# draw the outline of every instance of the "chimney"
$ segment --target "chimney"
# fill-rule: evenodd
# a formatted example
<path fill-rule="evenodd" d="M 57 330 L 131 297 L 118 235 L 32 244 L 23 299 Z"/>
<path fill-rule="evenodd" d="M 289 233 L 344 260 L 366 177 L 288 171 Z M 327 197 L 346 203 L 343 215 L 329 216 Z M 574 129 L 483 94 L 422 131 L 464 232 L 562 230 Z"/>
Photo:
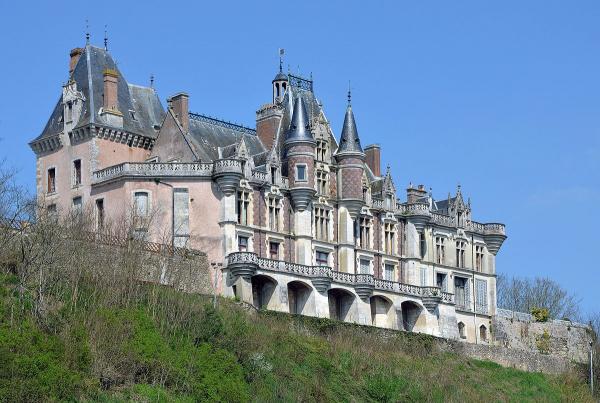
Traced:
<path fill-rule="evenodd" d="M 427 197 L 427 192 L 424 185 L 418 185 L 418 188 L 413 188 L 411 183 L 407 189 L 407 201 L 409 204 L 416 203 L 419 199 Z"/>
<path fill-rule="evenodd" d="M 376 177 L 381 177 L 381 152 L 379 144 L 372 144 L 365 147 L 366 163 Z"/>
<path fill-rule="evenodd" d="M 189 97 L 187 93 L 182 92 L 172 96 L 168 101 L 171 108 L 177 119 L 181 125 L 185 133 L 188 133 L 189 129 Z"/>
<path fill-rule="evenodd" d="M 281 110 L 272 104 L 268 104 L 261 107 L 256 113 L 256 127 L 257 135 L 267 150 L 271 150 L 283 114 Z"/>
<path fill-rule="evenodd" d="M 117 70 L 108 68 L 103 71 L 104 81 L 104 94 L 103 111 L 108 113 L 112 113 L 117 115 L 121 115 L 121 112 L 119 111 L 118 98 L 118 80 L 119 74 Z"/>
<path fill-rule="evenodd" d="M 70 51 L 69 76 L 71 76 L 84 49 L 82 48 L 75 48 Z"/>

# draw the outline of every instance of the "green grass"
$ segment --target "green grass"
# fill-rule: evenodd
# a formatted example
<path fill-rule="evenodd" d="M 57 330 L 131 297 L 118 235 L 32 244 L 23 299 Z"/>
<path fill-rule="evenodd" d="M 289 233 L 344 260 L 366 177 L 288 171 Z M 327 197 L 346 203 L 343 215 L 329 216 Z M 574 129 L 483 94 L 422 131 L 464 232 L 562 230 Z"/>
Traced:
<path fill-rule="evenodd" d="M 425 335 L 400 333 L 382 333 L 369 328 L 321 319 L 285 315 L 267 312 L 252 313 L 234 301 L 221 299 L 217 311 L 208 306 L 209 299 L 199 296 L 181 294 L 169 289 L 149 286 L 130 304 L 93 304 L 74 306 L 69 295 L 53 298 L 51 306 L 43 316 L 31 314 L 31 302 L 26 295 L 17 295 L 13 278 L 0 276 L 0 401 L 61 401 L 68 400 L 114 402 L 134 400 L 152 402 L 235 401 L 434 401 L 438 402 L 455 401 L 592 401 L 585 384 L 574 375 L 551 376 L 505 368 L 491 362 L 473 360 L 447 353 L 435 352 L 433 338 Z"/>

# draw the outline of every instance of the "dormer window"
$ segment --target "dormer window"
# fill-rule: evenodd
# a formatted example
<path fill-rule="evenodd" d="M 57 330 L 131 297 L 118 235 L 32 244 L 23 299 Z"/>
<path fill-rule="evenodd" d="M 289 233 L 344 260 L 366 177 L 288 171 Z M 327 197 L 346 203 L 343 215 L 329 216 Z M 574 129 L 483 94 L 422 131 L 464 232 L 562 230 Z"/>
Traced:
<path fill-rule="evenodd" d="M 66 122 L 71 122 L 72 120 L 72 114 L 73 104 L 72 102 L 68 102 L 67 104 L 66 113 Z"/>
<path fill-rule="evenodd" d="M 327 153 L 327 142 L 324 140 L 317 140 L 316 155 L 316 160 L 318 161 L 325 162 Z"/>
<path fill-rule="evenodd" d="M 135 111 L 131 110 L 129 110 L 130 115 L 132 120 L 135 121 L 137 121 Z"/>

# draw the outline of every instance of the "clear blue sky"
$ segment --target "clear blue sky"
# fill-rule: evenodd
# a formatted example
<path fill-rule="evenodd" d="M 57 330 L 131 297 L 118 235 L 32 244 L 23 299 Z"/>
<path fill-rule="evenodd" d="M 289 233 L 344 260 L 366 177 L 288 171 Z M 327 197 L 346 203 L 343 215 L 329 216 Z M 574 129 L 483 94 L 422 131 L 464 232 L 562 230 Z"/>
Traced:
<path fill-rule="evenodd" d="M 460 182 L 464 194 L 471 197 L 475 220 L 505 222 L 509 236 L 497 258 L 498 272 L 526 276 L 549 276 L 580 296 L 585 311 L 600 311 L 600 258 L 600 54 L 600 1 L 506 1 L 497 2 L 467 1 L 407 2 L 293 1 L 130 2 L 6 2 L 0 16 L 0 38 L 3 56 L 0 65 L 0 154 L 19 170 L 19 179 L 30 188 L 34 187 L 35 157 L 26 143 L 41 132 L 67 78 L 69 49 L 84 45 L 85 19 L 89 19 L 93 43 L 101 47 L 104 27 L 108 23 L 109 48 L 129 82 L 147 84 L 151 73 L 156 76 L 155 85 L 162 99 L 182 89 L 190 94 L 191 110 L 254 126 L 255 110 L 271 98 L 270 82 L 278 67 L 278 47 L 286 48 L 286 65 L 305 74 L 314 73 L 315 89 L 338 136 L 343 118 L 348 80 L 352 80 L 354 109 L 363 145 L 375 142 L 382 144 L 384 165 L 390 162 L 401 197 L 409 181 L 433 188 L 435 198 L 446 197 Z"/>

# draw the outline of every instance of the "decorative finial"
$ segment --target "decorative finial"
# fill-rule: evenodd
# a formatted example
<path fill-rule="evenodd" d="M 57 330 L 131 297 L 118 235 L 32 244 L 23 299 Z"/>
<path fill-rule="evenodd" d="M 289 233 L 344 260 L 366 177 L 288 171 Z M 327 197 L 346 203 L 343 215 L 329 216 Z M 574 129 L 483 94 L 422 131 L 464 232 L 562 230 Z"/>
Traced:
<path fill-rule="evenodd" d="M 86 19 L 86 45 L 89 45 L 90 41 L 89 23 L 88 19 Z"/>
<path fill-rule="evenodd" d="M 105 51 L 108 51 L 108 42 L 107 29 L 107 25 L 105 25 L 104 36 L 104 47 Z"/>
<path fill-rule="evenodd" d="M 154 78 L 155 78 L 153 74 L 151 74 L 150 77 L 150 87 L 153 88 L 154 82 Z"/>
<path fill-rule="evenodd" d="M 280 74 L 282 71 L 283 61 L 283 57 L 285 53 L 285 52 L 284 48 L 279 48 L 279 68 Z M 289 68 L 288 69 L 289 71 Z"/>
<path fill-rule="evenodd" d="M 347 95 L 348 101 L 348 106 L 351 106 L 351 83 L 349 79 L 348 86 L 348 91 Z"/>

